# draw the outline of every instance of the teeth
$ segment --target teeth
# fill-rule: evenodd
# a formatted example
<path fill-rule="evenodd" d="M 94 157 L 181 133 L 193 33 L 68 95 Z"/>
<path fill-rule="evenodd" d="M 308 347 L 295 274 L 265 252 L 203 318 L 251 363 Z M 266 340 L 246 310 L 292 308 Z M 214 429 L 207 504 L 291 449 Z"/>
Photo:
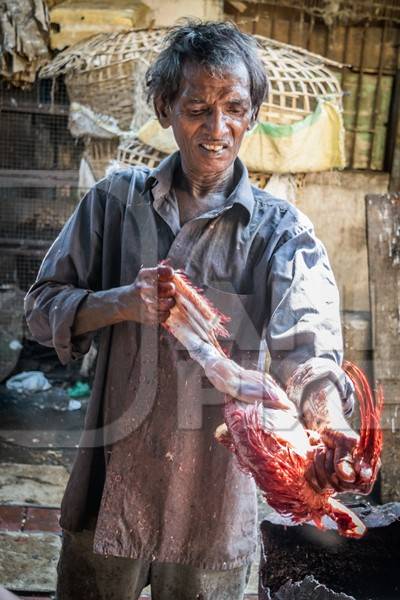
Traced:
<path fill-rule="evenodd" d="M 207 144 L 202 144 L 203 147 L 208 150 L 217 152 L 223 149 L 223 145 Z"/>

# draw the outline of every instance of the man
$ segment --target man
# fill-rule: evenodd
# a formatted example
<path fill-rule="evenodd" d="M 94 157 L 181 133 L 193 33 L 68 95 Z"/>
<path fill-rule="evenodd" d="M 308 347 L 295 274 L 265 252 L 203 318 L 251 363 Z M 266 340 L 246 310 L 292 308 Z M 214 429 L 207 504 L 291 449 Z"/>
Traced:
<path fill-rule="evenodd" d="M 340 430 L 328 456 L 316 462 L 309 479 L 318 490 L 329 484 L 338 490 L 349 489 L 356 478 L 350 456 L 357 437 L 348 427 L 343 414 L 352 409 L 352 388 L 340 369 L 341 343 L 337 290 L 326 254 L 307 219 L 292 206 L 251 186 L 244 165 L 236 158 L 244 135 L 254 124 L 268 84 L 253 40 L 228 23 L 190 23 L 171 31 L 165 48 L 148 72 L 149 94 L 162 127 L 171 127 L 180 150 L 154 170 L 138 168 L 119 171 L 99 182 L 85 197 L 46 256 L 37 279 L 26 298 L 26 314 L 31 331 L 42 344 L 54 346 L 63 364 L 88 351 L 94 331 L 101 331 L 96 375 L 80 448 L 63 501 L 61 523 L 65 533 L 59 567 L 58 599 L 136 599 L 145 585 L 151 583 L 153 600 L 242 599 L 256 543 L 256 499 L 253 481 L 238 470 L 234 457 L 214 441 L 213 433 L 222 420 L 223 398 L 205 382 L 200 369 L 189 357 L 186 351 L 161 327 L 174 303 L 173 268 L 183 268 L 194 282 L 204 287 L 217 306 L 232 317 L 228 344 L 232 358 L 253 369 L 259 358 L 260 344 L 269 350 L 272 374 L 283 386 L 294 373 L 300 382 L 299 407 L 309 428 Z M 167 257 L 171 266 L 156 266 Z"/>

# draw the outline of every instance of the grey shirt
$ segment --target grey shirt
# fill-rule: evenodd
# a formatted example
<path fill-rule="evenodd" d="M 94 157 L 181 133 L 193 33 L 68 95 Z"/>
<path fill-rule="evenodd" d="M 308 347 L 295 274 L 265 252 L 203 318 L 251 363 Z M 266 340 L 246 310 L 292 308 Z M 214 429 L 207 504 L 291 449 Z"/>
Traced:
<path fill-rule="evenodd" d="M 235 166 L 236 184 L 225 205 L 204 214 L 180 226 L 178 205 L 170 187 L 179 156 L 177 152 L 152 171 L 142 168 L 117 171 L 94 186 L 80 204 L 46 255 L 37 278 L 26 298 L 26 316 L 32 332 L 40 343 L 54 347 L 63 363 L 84 354 L 91 344 L 92 334 L 72 338 L 71 331 L 77 309 L 88 293 L 133 282 L 141 266 L 155 266 L 162 258 L 185 271 L 195 283 L 203 287 L 216 306 L 231 317 L 229 338 L 223 342 L 233 359 L 248 368 L 264 367 L 266 350 L 270 357 L 270 372 L 284 386 L 294 371 L 307 373 L 307 383 L 322 377 L 336 382 L 347 412 L 351 410 L 352 388 L 339 366 L 343 354 L 337 289 L 327 256 L 308 219 L 293 206 L 250 185 L 245 166 L 237 159 Z M 78 454 L 62 504 L 61 526 L 72 531 L 83 528 L 91 516 L 96 515 L 95 551 L 105 554 L 186 564 L 211 569 L 230 569 L 250 562 L 256 546 L 256 498 L 253 480 L 239 470 L 234 457 L 216 442 L 213 433 L 222 420 L 223 397 L 212 388 L 184 348 L 161 327 L 125 322 L 102 329 L 95 380 Z"/>

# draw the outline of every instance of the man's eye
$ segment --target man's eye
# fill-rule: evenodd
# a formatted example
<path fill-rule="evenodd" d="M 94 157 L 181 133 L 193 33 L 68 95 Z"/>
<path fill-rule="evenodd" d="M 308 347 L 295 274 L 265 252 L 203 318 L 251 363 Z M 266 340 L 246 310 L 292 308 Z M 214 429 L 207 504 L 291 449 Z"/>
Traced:
<path fill-rule="evenodd" d="M 204 113 L 205 111 L 205 109 L 192 109 L 190 112 L 191 115 L 194 116 L 198 116 Z"/>
<path fill-rule="evenodd" d="M 240 115 L 244 113 L 244 111 L 243 107 L 236 105 L 231 105 L 228 109 L 231 114 Z"/>

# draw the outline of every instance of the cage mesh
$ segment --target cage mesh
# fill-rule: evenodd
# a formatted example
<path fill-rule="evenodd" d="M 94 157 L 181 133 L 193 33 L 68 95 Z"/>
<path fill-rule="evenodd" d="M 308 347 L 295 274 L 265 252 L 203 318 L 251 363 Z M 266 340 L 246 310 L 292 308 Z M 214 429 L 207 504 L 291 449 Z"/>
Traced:
<path fill-rule="evenodd" d="M 33 283 L 42 259 L 49 246 L 56 237 L 64 224 L 72 213 L 80 198 L 80 194 L 77 188 L 34 188 L 14 187 L 10 188 L 2 187 L 0 191 L 0 245 L 1 249 L 0 272 L 0 283 L 16 285 L 25 291 Z"/>
<path fill-rule="evenodd" d="M 77 189 L 61 188 L 0 188 L 0 237 L 2 244 L 7 241 L 12 242 L 30 243 L 34 245 L 48 245 L 57 235 L 63 225 L 73 211 L 79 198 Z"/>
<path fill-rule="evenodd" d="M 0 169 L 44 170 L 59 169 L 72 170 L 78 168 L 81 151 L 81 144 L 72 138 L 68 130 L 68 100 L 65 87 L 62 81 L 56 80 L 52 86 L 50 81 L 45 80 L 38 83 L 32 90 L 26 91 L 9 87 L 4 81 L 0 85 Z"/>
<path fill-rule="evenodd" d="M 14 89 L 4 82 L 0 82 L 0 284 L 2 288 L 16 285 L 25 292 L 35 279 L 43 256 L 74 209 L 79 199 L 77 184 L 79 163 L 82 152 L 82 144 L 73 139 L 68 130 L 68 114 L 69 102 L 63 79 L 59 78 L 53 81 L 41 80 L 29 90 Z"/>

